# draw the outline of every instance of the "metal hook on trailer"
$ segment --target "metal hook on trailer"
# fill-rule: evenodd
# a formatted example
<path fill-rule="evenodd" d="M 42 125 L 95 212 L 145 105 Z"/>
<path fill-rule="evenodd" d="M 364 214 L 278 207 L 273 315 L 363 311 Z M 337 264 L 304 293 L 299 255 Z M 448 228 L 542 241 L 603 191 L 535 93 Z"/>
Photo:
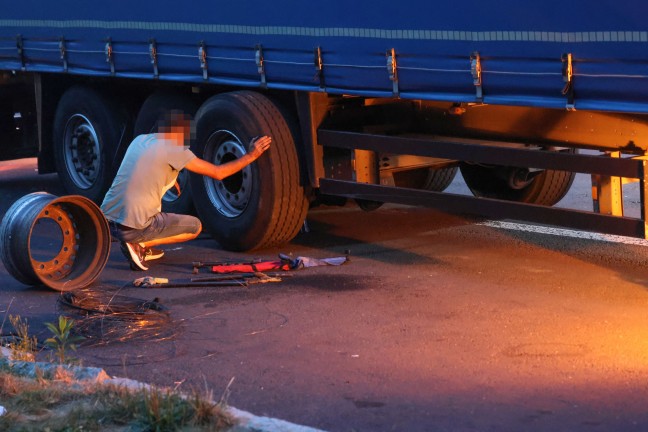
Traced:
<path fill-rule="evenodd" d="M 158 77 L 159 79 L 158 61 L 158 57 L 157 44 L 155 39 L 153 38 L 154 39 L 150 39 L 149 48 L 149 52 L 151 60 L 151 63 L 153 67 L 153 77 L 157 79 Z"/>
<path fill-rule="evenodd" d="M 115 74 L 115 68 L 114 59 L 113 46 L 111 38 L 108 38 L 105 46 L 106 62 L 109 63 L 110 67 L 110 72 L 113 77 Z"/>
<path fill-rule="evenodd" d="M 575 111 L 574 96 L 573 69 L 573 58 L 571 53 L 567 53 L 562 55 L 562 61 L 563 65 L 562 70 L 563 78 L 565 85 L 562 91 L 562 94 L 567 96 L 567 100 L 566 109 L 569 111 Z"/>
<path fill-rule="evenodd" d="M 476 99 L 479 104 L 483 103 L 482 75 L 482 71 L 481 58 L 479 52 L 475 51 L 470 55 L 471 72 L 473 79 L 473 83 L 476 89 Z"/>
<path fill-rule="evenodd" d="M 59 44 L 60 58 L 63 64 L 63 71 L 67 73 L 68 72 L 67 51 L 66 52 L 65 38 L 62 36 L 59 41 Z"/>
<path fill-rule="evenodd" d="M 208 71 L 207 54 L 207 50 L 206 45 L 204 41 L 201 41 L 199 45 L 198 54 L 200 62 L 200 66 L 203 72 L 203 78 L 204 80 L 208 80 Z"/>
<path fill-rule="evenodd" d="M 397 64 L 396 53 L 394 48 L 387 51 L 387 67 L 389 78 L 393 82 L 392 88 L 392 92 L 394 97 L 399 97 L 399 86 Z"/>
<path fill-rule="evenodd" d="M 265 69 L 265 65 L 262 46 L 259 43 L 256 47 L 255 58 L 255 62 L 256 60 L 258 74 L 260 75 L 261 81 L 261 87 L 266 89 L 267 85 Z"/>

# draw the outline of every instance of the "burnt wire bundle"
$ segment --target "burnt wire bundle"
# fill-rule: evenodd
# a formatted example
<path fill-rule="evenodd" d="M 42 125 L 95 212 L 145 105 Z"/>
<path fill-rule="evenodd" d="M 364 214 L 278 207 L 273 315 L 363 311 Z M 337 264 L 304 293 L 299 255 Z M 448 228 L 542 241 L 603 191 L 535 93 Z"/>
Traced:
<path fill-rule="evenodd" d="M 105 344 L 117 342 L 148 340 L 167 340 L 173 338 L 177 335 L 179 327 L 171 318 L 166 307 L 161 304 L 157 298 L 150 300 L 145 300 L 119 294 L 119 289 L 105 289 L 98 286 L 91 289 L 85 288 L 62 293 L 57 303 L 63 314 L 75 322 L 74 327 L 75 331 L 86 339 L 82 344 L 87 345 Z"/>

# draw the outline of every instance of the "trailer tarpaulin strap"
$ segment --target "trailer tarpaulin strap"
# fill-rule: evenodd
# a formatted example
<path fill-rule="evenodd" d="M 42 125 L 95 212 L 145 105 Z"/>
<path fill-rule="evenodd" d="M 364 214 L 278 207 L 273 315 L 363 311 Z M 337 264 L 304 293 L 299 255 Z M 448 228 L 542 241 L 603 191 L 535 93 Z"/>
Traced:
<path fill-rule="evenodd" d="M 281 270 L 285 271 L 311 267 L 330 265 L 337 266 L 341 265 L 349 261 L 349 257 L 345 256 L 328 258 L 324 258 L 298 257 L 293 259 L 284 254 L 279 254 L 279 260 L 258 261 L 243 263 L 225 263 L 212 266 L 212 272 L 217 273 L 263 272 L 275 270 Z"/>
<path fill-rule="evenodd" d="M 565 85 L 561 93 L 566 96 L 567 100 L 566 109 L 571 111 L 575 110 L 574 99 L 573 69 L 572 60 L 572 53 L 566 53 L 568 54 L 563 54 L 562 59 L 563 66 L 562 70 L 563 78 Z"/>
<path fill-rule="evenodd" d="M 478 103 L 483 103 L 482 77 L 482 69 L 481 60 L 480 56 L 478 52 L 473 52 L 470 57 L 471 72 L 473 79 L 473 83 L 475 87 L 476 93 L 476 99 Z"/>

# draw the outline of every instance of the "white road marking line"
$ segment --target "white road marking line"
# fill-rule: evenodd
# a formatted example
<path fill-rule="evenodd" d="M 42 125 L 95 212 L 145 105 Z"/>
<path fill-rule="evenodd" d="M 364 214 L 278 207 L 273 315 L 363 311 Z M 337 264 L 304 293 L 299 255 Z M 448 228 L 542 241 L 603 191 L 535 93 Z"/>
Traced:
<path fill-rule="evenodd" d="M 477 225 L 503 229 L 536 233 L 559 236 L 599 241 L 611 243 L 617 243 L 648 247 L 648 240 L 622 236 L 596 233 L 574 230 L 533 225 L 509 222 L 497 221 L 487 221 L 476 224 Z"/>

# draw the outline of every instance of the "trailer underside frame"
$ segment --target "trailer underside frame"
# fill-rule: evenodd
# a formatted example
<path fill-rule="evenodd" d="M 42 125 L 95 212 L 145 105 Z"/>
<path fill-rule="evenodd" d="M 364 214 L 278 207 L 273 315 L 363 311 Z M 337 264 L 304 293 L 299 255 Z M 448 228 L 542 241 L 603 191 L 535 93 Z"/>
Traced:
<path fill-rule="evenodd" d="M 452 213 L 477 215 L 495 219 L 511 219 L 560 226 L 589 231 L 647 239 L 646 210 L 648 163 L 643 157 L 610 157 L 610 152 L 599 155 L 585 155 L 562 152 L 539 151 L 511 144 L 442 137 L 411 137 L 378 135 L 322 129 L 318 131 L 318 143 L 323 146 L 380 153 L 387 152 L 394 153 L 394 149 L 398 149 L 398 153 L 450 159 L 474 163 L 561 170 L 592 174 L 594 207 L 598 212 L 559 208 L 495 199 L 413 189 L 358 182 L 354 179 L 320 178 L 319 185 L 321 194 L 341 196 L 354 199 L 433 207 Z M 619 202 L 621 179 L 639 179 L 640 186 L 641 218 L 626 217 L 615 202 Z"/>

